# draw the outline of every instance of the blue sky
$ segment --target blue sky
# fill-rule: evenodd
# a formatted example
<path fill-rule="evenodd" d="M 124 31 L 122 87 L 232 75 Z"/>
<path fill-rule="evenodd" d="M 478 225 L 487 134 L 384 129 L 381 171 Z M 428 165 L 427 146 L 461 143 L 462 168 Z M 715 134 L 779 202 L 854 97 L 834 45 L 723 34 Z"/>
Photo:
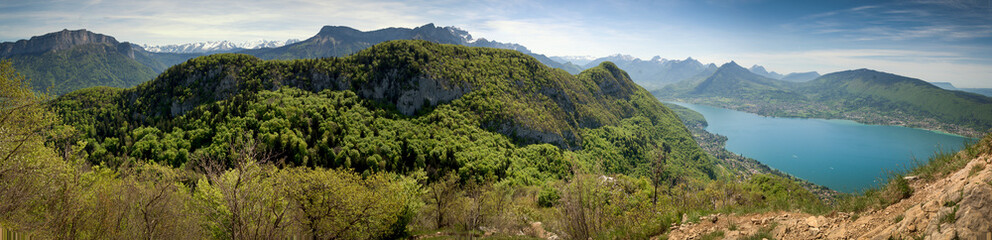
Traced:
<path fill-rule="evenodd" d="M 235 1 L 174 0 L 168 1 L 93 0 L 87 1 L 41 0 L 36 1 L 0 0 L 0 41 L 12 41 L 63 29 L 85 29 L 113 36 L 119 40 L 151 45 L 223 40 L 231 41 L 302 39 L 312 36 L 324 25 L 350 26 L 364 31 L 388 27 L 416 27 L 428 23 L 465 29 L 475 36 L 503 42 L 520 43 L 535 52 L 550 55 L 580 55 L 603 56 L 620 53 L 647 59 L 657 55 L 669 59 L 693 58 L 719 64 L 734 60 L 743 65 L 759 64 L 778 72 L 818 71 L 822 73 L 859 68 L 869 68 L 932 81 L 948 81 L 960 87 L 992 87 L 992 0 L 846 1 L 700 0 L 622 1 L 467 1 L 463 0 L 417 1 L 318 1 L 314 0 L 272 1 L 239 0 Z"/>

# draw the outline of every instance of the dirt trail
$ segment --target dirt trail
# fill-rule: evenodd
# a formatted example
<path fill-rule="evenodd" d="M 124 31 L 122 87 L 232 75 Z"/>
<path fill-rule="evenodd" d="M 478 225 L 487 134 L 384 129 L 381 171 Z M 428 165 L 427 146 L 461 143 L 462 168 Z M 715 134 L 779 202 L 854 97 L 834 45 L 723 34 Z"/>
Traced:
<path fill-rule="evenodd" d="M 669 239 L 694 239 L 716 231 L 724 231 L 723 239 L 737 239 L 756 234 L 761 228 L 772 228 L 770 234 L 776 239 L 983 239 L 992 240 L 992 155 L 984 155 L 970 161 L 967 166 L 936 181 L 926 182 L 919 180 L 911 180 L 910 186 L 915 190 L 910 197 L 883 209 L 860 213 L 855 217 L 850 213 L 836 213 L 820 216 L 791 212 L 778 212 L 743 215 L 713 215 L 702 218 L 699 222 L 675 226 L 669 235 Z M 983 170 L 972 172 L 973 168 Z"/>

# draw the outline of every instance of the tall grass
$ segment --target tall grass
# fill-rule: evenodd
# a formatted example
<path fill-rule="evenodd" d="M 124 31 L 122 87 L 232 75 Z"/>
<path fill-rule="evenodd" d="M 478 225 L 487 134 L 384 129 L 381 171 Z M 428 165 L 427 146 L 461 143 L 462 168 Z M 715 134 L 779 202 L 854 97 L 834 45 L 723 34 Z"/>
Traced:
<path fill-rule="evenodd" d="M 741 239 L 746 240 L 753 240 L 774 239 L 773 236 L 772 231 L 779 225 L 776 223 L 772 223 L 767 226 L 763 227 L 756 233 L 754 235 L 746 236 Z"/>

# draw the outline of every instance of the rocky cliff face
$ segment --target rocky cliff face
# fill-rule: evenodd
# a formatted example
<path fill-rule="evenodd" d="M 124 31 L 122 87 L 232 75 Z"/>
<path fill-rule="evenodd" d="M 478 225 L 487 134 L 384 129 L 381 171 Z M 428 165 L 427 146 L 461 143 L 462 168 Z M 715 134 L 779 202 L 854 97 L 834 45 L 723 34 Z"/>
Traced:
<path fill-rule="evenodd" d="M 0 43 L 0 57 L 7 57 L 15 55 L 41 53 L 69 49 L 77 45 L 99 43 L 108 44 L 124 51 L 123 53 L 130 52 L 130 55 L 133 59 L 133 51 L 129 44 L 122 44 L 112 37 L 91 32 L 84 29 L 78 30 L 64 30 L 34 37 L 28 40 L 20 40 L 16 42 L 10 42 Z"/>
<path fill-rule="evenodd" d="M 864 228 L 866 236 L 871 236 L 875 238 L 884 238 L 888 236 L 924 236 L 928 239 L 979 239 L 992 233 L 992 155 L 985 155 L 972 160 L 962 169 L 943 179 L 933 183 L 923 184 L 914 184 L 919 194 L 898 204 L 881 211 L 875 215 L 890 216 L 894 219 L 892 224 L 877 224 L 868 225 L 872 219 L 867 219 L 849 224 L 856 227 L 858 222 L 872 228 Z M 885 223 L 879 217 L 875 217 L 879 223 Z M 903 217 L 901 221 L 895 221 L 899 216 Z M 840 232 L 834 236 L 839 236 L 844 233 Z"/>
<path fill-rule="evenodd" d="M 404 39 L 424 40 L 444 44 L 452 44 L 470 46 L 489 47 L 516 50 L 526 53 L 531 52 L 522 46 L 515 44 L 502 43 L 480 39 L 477 42 L 467 31 L 454 27 L 438 27 L 432 23 L 411 29 L 407 28 L 388 28 L 365 32 L 344 26 L 324 26 L 317 35 L 309 39 L 303 41 L 302 43 L 311 42 L 332 42 L 347 43 L 358 42 L 370 45 L 374 45 L 386 41 Z"/>
<path fill-rule="evenodd" d="M 361 97 L 392 108 L 405 115 L 415 116 L 423 109 L 469 97 L 455 103 L 456 107 L 482 120 L 482 126 L 489 130 L 511 136 L 523 143 L 550 143 L 565 148 L 575 149 L 581 146 L 580 128 L 593 128 L 617 124 L 623 119 L 642 114 L 651 121 L 669 119 L 673 114 L 661 107 L 654 108 L 655 100 L 630 80 L 627 74 L 612 63 L 604 63 L 577 76 L 547 68 L 532 58 L 518 52 L 487 48 L 472 48 L 419 41 L 395 41 L 381 44 L 348 57 L 292 61 L 267 61 L 245 54 L 219 54 L 197 58 L 171 68 L 149 83 L 127 91 L 126 101 L 137 109 L 131 113 L 132 118 L 153 120 L 180 116 L 200 105 L 231 98 L 239 94 L 291 87 L 313 92 L 328 90 L 349 90 Z"/>
<path fill-rule="evenodd" d="M 449 102 L 462 96 L 472 90 L 471 86 L 466 84 L 454 84 L 450 80 L 434 78 L 421 75 L 408 80 L 404 79 L 395 72 L 385 74 L 381 77 L 362 84 L 352 85 L 352 79 L 346 76 L 330 74 L 316 70 L 310 70 L 302 76 L 267 72 L 272 84 L 267 84 L 266 90 L 274 90 L 285 85 L 318 92 L 324 89 L 339 90 L 352 90 L 361 97 L 395 105 L 399 112 L 408 115 L 413 115 L 421 108 Z M 188 97 L 168 99 L 168 112 L 153 112 L 142 114 L 179 116 L 201 104 L 225 99 L 247 88 L 252 89 L 258 87 L 245 84 L 245 78 L 251 78 L 244 75 L 243 69 L 251 67 L 241 65 L 236 61 L 224 59 L 225 62 L 203 71 L 198 71 L 154 83 L 144 87 L 155 89 L 187 89 L 201 92 Z M 258 64 L 260 60 L 243 55 L 234 57 L 247 62 L 251 65 Z M 138 92 L 133 92 L 129 98 L 134 102 L 138 99 Z"/>

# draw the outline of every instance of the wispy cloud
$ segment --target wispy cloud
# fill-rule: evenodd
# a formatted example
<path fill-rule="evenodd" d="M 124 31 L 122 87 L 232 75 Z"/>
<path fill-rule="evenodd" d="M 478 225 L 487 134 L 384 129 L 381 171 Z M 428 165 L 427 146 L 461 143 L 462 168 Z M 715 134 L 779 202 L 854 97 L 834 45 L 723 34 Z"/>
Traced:
<path fill-rule="evenodd" d="M 900 2 L 881 5 L 868 5 L 839 10 L 813 14 L 801 18 L 794 22 L 783 24 L 784 28 L 799 32 L 838 36 L 845 39 L 861 41 L 900 41 L 915 40 L 964 41 L 992 38 L 992 13 L 988 4 L 983 5 L 972 1 L 917 1 L 913 2 Z"/>

